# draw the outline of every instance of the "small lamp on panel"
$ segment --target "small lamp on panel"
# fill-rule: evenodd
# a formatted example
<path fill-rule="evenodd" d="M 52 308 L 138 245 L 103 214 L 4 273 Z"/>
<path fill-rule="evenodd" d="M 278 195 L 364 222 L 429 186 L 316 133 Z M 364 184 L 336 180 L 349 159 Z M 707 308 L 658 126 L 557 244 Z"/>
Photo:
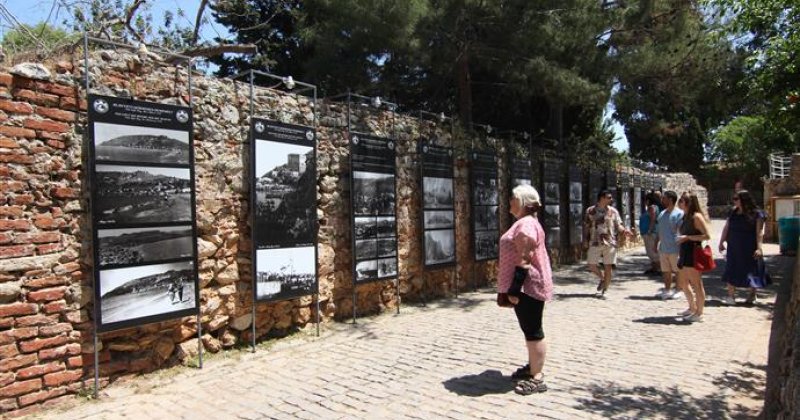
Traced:
<path fill-rule="evenodd" d="M 372 98 L 371 103 L 373 107 L 378 108 L 382 105 L 382 101 L 380 97 L 378 96 L 376 96 Z"/>
<path fill-rule="evenodd" d="M 446 121 L 446 116 L 444 112 L 441 112 L 439 115 L 439 120 L 442 124 L 443 123 Z"/>

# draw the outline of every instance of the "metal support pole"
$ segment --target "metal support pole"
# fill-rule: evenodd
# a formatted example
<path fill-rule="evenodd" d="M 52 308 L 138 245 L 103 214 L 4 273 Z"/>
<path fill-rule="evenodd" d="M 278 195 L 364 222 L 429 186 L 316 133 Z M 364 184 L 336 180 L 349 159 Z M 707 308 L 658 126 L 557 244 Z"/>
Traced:
<path fill-rule="evenodd" d="M 319 337 L 320 335 L 320 325 L 321 321 L 320 308 L 320 303 L 319 294 L 315 292 L 314 297 L 316 309 L 316 336 Z"/>
<path fill-rule="evenodd" d="M 99 360 L 98 341 L 98 337 L 96 327 L 93 330 L 94 356 L 94 391 L 93 389 L 94 398 L 97 399 L 99 395 Z"/>
<path fill-rule="evenodd" d="M 255 300 L 253 301 L 252 310 L 251 333 L 252 337 L 251 344 L 251 352 L 255 354 L 256 348 L 256 304 Z M 255 289 L 255 285 L 254 283 L 254 287 Z"/>
<path fill-rule="evenodd" d="M 202 328 L 200 311 L 198 306 L 197 320 L 198 342 L 198 369 L 203 369 L 203 355 L 202 332 Z"/>
<path fill-rule="evenodd" d="M 354 281 L 353 288 L 353 317 L 352 324 L 354 325 L 356 324 L 357 310 L 357 295 L 356 291 L 357 286 L 355 282 Z"/>

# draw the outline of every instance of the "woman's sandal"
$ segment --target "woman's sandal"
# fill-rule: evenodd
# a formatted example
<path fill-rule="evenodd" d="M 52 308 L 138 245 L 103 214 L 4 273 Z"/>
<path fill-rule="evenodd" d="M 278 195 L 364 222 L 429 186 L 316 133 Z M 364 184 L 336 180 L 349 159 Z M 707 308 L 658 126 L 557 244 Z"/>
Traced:
<path fill-rule="evenodd" d="M 525 380 L 531 378 L 530 371 L 530 364 L 526 364 L 520 367 L 516 371 L 511 374 L 511 380 L 516 381 Z"/>
<path fill-rule="evenodd" d="M 541 393 L 547 391 L 547 387 L 542 378 L 536 379 L 532 377 L 518 382 L 516 387 L 514 391 L 518 394 L 523 395 L 530 395 L 536 393 Z"/>

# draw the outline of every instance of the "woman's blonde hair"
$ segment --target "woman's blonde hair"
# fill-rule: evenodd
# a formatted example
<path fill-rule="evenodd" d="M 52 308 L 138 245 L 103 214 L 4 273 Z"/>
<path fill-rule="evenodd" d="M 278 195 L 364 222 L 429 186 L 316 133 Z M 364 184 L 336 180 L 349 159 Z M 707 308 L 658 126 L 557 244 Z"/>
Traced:
<path fill-rule="evenodd" d="M 529 213 L 536 212 L 541 206 L 540 198 L 539 194 L 535 188 L 529 185 L 523 185 L 519 185 L 512 190 L 512 196 L 519 200 L 521 206 Z"/>

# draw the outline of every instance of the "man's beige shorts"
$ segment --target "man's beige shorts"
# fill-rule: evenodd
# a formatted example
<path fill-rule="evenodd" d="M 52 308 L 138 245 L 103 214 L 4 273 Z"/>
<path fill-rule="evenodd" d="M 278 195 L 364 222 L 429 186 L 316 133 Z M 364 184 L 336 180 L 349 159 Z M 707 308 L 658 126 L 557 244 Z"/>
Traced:
<path fill-rule="evenodd" d="M 597 265 L 600 261 L 605 265 L 616 265 L 616 247 L 609 245 L 601 245 L 599 246 L 590 246 L 587 252 L 587 261 L 589 265 Z"/>
<path fill-rule="evenodd" d="M 676 273 L 679 271 L 678 264 L 678 254 L 674 254 L 660 253 L 659 255 L 660 263 L 660 267 L 662 272 L 672 272 Z"/>

